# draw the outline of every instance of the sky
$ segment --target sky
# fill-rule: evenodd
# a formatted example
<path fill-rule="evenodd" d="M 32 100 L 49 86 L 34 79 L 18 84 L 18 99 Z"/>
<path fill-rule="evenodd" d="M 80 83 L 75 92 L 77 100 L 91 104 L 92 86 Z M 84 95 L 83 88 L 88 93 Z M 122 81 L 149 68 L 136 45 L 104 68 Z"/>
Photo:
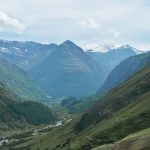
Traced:
<path fill-rule="evenodd" d="M 45 43 L 55 43 L 59 44 L 66 40 L 70 40 L 82 47 L 104 44 L 102 43 L 118 45 L 128 44 L 139 49 L 144 50 L 150 50 L 150 0 L 84 0 L 0 0 L 0 39 L 12 40 L 31 41 L 35 41 Z"/>

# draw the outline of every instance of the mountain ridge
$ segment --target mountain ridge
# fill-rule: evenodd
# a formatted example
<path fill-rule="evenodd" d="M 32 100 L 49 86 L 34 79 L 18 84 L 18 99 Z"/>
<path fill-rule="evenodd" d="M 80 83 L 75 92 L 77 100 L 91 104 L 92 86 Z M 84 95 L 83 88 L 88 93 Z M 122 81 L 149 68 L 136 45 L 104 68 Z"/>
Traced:
<path fill-rule="evenodd" d="M 117 67 L 112 70 L 108 76 L 108 77 L 104 83 L 101 87 L 97 92 L 98 95 L 104 94 L 111 89 L 120 84 L 126 80 L 139 70 L 145 66 L 149 64 L 150 60 L 150 52 L 146 52 L 148 53 L 141 54 L 134 56 L 128 58 L 121 62 Z"/>
<path fill-rule="evenodd" d="M 10 41 L 0 40 L 0 56 L 4 59 L 5 59 L 11 63 L 15 64 L 19 66 L 25 70 L 27 70 L 38 64 L 49 55 L 50 52 L 54 50 L 57 46 L 57 45 L 53 43 L 49 44 L 42 44 L 37 42 L 29 41 Z"/>

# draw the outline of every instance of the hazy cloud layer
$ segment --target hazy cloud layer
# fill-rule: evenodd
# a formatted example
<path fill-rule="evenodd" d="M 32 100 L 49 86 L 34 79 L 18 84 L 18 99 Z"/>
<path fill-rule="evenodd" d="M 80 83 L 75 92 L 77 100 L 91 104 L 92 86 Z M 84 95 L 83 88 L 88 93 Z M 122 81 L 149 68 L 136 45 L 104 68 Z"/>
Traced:
<path fill-rule="evenodd" d="M 78 44 L 84 46 L 93 43 L 100 44 L 104 43 L 113 44 L 130 44 L 134 46 L 139 46 L 140 48 L 149 49 L 150 29 L 150 0 L 125 0 L 127 1 L 119 0 L 65 0 L 1 0 L 0 3 L 0 32 L 1 38 L 23 40 L 32 40 L 44 42 L 53 42 L 60 43 L 68 39 L 72 40 Z M 22 32 L 22 34 L 14 34 Z"/>
<path fill-rule="evenodd" d="M 101 28 L 101 27 L 100 23 L 97 23 L 93 18 L 89 18 L 89 19 L 81 21 L 82 22 L 79 22 L 80 27 L 83 29 L 92 29 Z"/>
<path fill-rule="evenodd" d="M 15 18 L 13 18 L 9 16 L 5 13 L 0 11 L 0 27 L 1 31 L 5 31 L 9 30 L 14 31 L 18 33 L 22 33 L 24 29 L 24 25 L 19 22 L 20 21 Z"/>

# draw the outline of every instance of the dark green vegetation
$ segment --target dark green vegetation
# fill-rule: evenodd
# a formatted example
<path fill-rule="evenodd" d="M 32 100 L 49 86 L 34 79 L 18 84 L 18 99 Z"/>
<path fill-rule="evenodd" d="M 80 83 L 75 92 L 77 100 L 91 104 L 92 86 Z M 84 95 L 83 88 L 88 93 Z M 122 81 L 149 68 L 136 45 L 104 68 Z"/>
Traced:
<path fill-rule="evenodd" d="M 97 93 L 98 95 L 102 95 L 106 93 L 111 89 L 115 87 L 120 84 L 126 80 L 134 74 L 139 70 L 145 66 L 150 63 L 150 52 L 142 54 L 127 58 L 127 59 L 123 61 L 114 69 L 113 69 L 106 80 Z"/>
<path fill-rule="evenodd" d="M 102 53 L 104 52 L 96 52 L 91 50 L 87 51 L 87 54 L 97 61 L 99 65 L 104 67 L 107 74 L 108 75 L 112 69 L 113 69 L 122 61 L 128 58 L 128 57 L 136 55 L 136 54 L 133 47 L 131 47 L 128 45 L 124 45 L 118 48 L 113 49 L 109 49 L 108 52 Z"/>
<path fill-rule="evenodd" d="M 149 65 L 138 72 L 133 76 L 125 82 L 119 86 L 111 90 L 107 95 L 102 98 L 95 104 L 79 119 L 74 120 L 73 122 L 61 127 L 55 128 L 48 132 L 44 135 L 36 137 L 34 139 L 26 141 L 22 143 L 16 143 L 15 147 L 23 149 L 31 149 L 35 150 L 38 149 L 43 150 L 47 149 L 54 150 L 89 150 L 95 147 L 102 146 L 100 145 L 114 143 L 120 140 L 129 135 L 150 127 L 150 69 L 150 65 Z"/>
<path fill-rule="evenodd" d="M 80 114 L 84 112 L 88 109 L 89 109 L 92 104 L 98 100 L 98 97 L 94 96 L 87 96 L 89 97 L 80 98 L 72 97 L 68 97 L 64 99 L 61 103 L 61 107 L 66 108 L 66 111 L 70 114 L 75 115 Z"/>
<path fill-rule="evenodd" d="M 20 68 L 15 65 L 11 64 L 8 62 L 2 59 L 0 59 L 0 81 L 4 83 L 6 87 L 7 88 L 14 94 L 20 97 L 22 101 L 23 100 L 40 101 L 49 100 L 49 99 L 45 93 L 39 87 L 35 85 L 27 74 Z"/>
<path fill-rule="evenodd" d="M 96 92 L 100 85 L 104 82 L 105 78 L 106 78 L 105 73 L 101 67 L 89 56 L 79 47 L 70 41 L 67 41 L 57 47 L 50 55 L 37 66 L 30 71 L 31 76 L 34 78 L 35 82 L 43 88 L 48 94 L 54 96 L 52 97 L 71 96 L 83 96 L 90 95 Z"/>
<path fill-rule="evenodd" d="M 45 124 L 53 122 L 57 119 L 56 118 L 52 113 L 50 109 L 46 106 L 36 102 L 31 102 L 27 101 L 25 102 L 21 102 L 18 97 L 14 96 L 10 91 L 9 92 L 1 82 L 0 85 L 0 130 L 8 130 L 16 128 L 24 128 L 28 125 L 30 124 L 35 125 Z"/>

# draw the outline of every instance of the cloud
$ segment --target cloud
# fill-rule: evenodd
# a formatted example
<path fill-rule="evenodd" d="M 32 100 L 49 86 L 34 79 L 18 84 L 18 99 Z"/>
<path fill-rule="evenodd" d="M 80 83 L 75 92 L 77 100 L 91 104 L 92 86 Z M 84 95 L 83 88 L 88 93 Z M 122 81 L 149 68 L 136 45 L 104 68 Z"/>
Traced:
<path fill-rule="evenodd" d="M 94 28 L 92 29 L 97 28 L 101 28 L 101 25 L 94 20 L 93 18 L 89 18 L 88 20 L 84 20 L 80 22 L 79 23 L 80 27 L 83 29 L 87 29 L 92 28 L 90 29 Z"/>
<path fill-rule="evenodd" d="M 90 50 L 94 49 L 99 46 L 98 44 L 94 43 L 89 43 L 91 44 L 87 44 L 84 49 L 86 50 Z"/>
<path fill-rule="evenodd" d="M 147 0 L 128 0 L 124 1 L 118 0 L 104 0 L 106 1 L 98 0 L 77 0 L 73 1 L 67 0 L 28 0 L 0 0 L 0 10 L 5 13 L 16 18 L 21 21 L 25 27 L 25 31 L 20 37 L 16 34 L 12 35 L 12 31 L 19 32 L 13 27 L 8 27 L 2 26 L 0 20 L 0 30 L 4 30 L 8 31 L 7 34 L 5 32 L 1 32 L 1 38 L 9 39 L 14 40 L 34 40 L 39 42 L 42 41 L 60 43 L 68 39 L 72 40 L 76 42 L 81 45 L 85 45 L 89 43 L 97 43 L 120 44 L 127 43 L 133 45 L 146 43 L 149 44 L 150 34 L 150 2 Z M 110 27 L 111 28 L 115 28 L 117 31 L 111 31 Z"/>
<path fill-rule="evenodd" d="M 22 33 L 23 32 L 25 27 L 24 26 L 20 21 L 15 18 L 13 18 L 9 16 L 5 13 L 1 11 L 0 12 L 0 27 L 1 31 L 5 31 L 9 30 L 14 31 L 18 33 Z"/>
<path fill-rule="evenodd" d="M 102 44 L 98 43 L 100 44 L 93 43 L 89 43 L 91 44 L 87 44 L 84 49 L 85 51 L 90 50 L 97 52 L 106 52 L 111 49 L 113 49 L 118 47 L 120 47 L 116 45 L 106 44 L 104 43 Z"/>
<path fill-rule="evenodd" d="M 116 31 L 115 33 L 114 31 L 114 36 L 116 39 L 120 38 L 121 34 L 121 32 Z"/>
<path fill-rule="evenodd" d="M 134 46 L 140 50 L 145 51 L 150 51 L 150 43 L 144 43 L 140 44 L 137 44 Z"/>
<path fill-rule="evenodd" d="M 119 39 L 121 35 L 121 32 L 120 32 L 115 29 L 111 29 L 112 33 L 113 33 L 113 37 L 116 39 Z"/>

